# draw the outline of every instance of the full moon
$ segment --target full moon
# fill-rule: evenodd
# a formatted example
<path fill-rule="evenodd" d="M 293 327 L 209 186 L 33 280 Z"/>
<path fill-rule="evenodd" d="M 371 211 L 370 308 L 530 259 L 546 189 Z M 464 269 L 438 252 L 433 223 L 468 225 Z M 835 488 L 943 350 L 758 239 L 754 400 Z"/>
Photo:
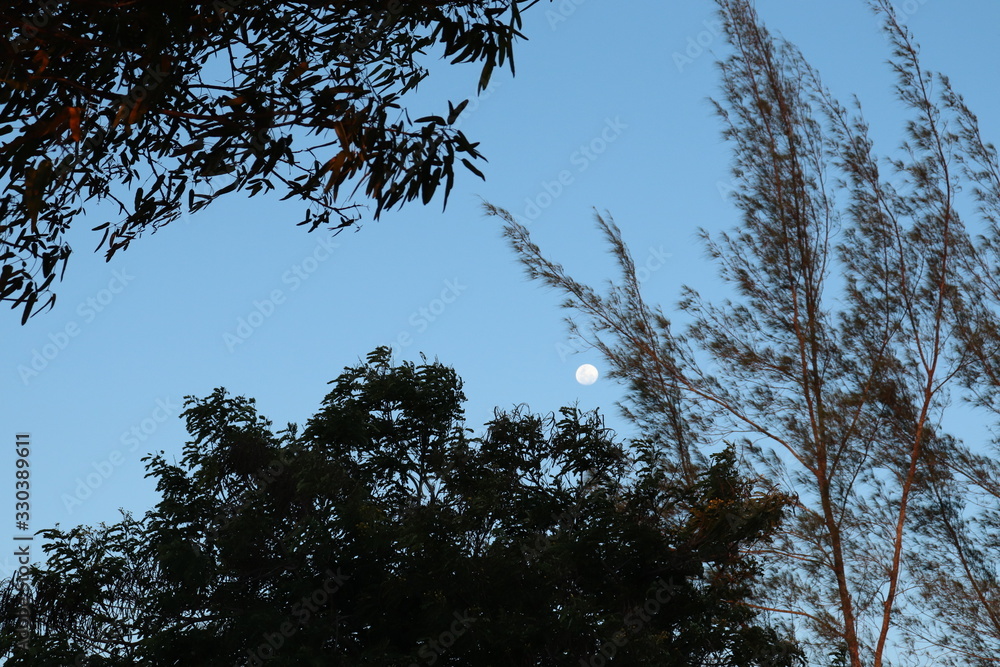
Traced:
<path fill-rule="evenodd" d="M 582 364 L 576 371 L 576 380 L 583 385 L 592 385 L 598 378 L 599 374 L 596 368 L 590 364 Z"/>

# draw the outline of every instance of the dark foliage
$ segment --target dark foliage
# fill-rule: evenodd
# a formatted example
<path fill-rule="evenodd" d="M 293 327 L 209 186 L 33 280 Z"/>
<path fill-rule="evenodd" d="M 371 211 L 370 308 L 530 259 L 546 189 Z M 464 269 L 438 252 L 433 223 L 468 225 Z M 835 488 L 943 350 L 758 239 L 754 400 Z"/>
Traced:
<path fill-rule="evenodd" d="M 357 192 L 373 201 L 376 219 L 383 210 L 418 198 L 428 203 L 440 186 L 446 199 L 454 181 L 456 160 L 481 177 L 471 160 L 482 158 L 476 146 L 452 126 L 468 101 L 448 106 L 447 112 L 411 120 L 401 100 L 429 74 L 422 61 L 429 50 L 454 62 L 482 63 L 480 89 L 486 86 L 495 67 L 513 63 L 513 42 L 520 37 L 521 11 L 539 0 L 366 1 L 258 0 L 92 2 L 88 0 L 8 2 L 0 11 L 0 300 L 21 309 L 24 322 L 36 306 L 54 303 L 51 283 L 63 272 L 70 250 L 64 235 L 89 202 L 106 202 L 117 208 L 120 218 L 97 224 L 108 259 L 144 231 L 156 229 L 231 192 L 276 193 L 305 202 L 303 225 L 343 227 L 359 220 Z"/>
<path fill-rule="evenodd" d="M 185 416 L 192 438 L 179 465 L 154 455 L 147 463 L 163 500 L 139 522 L 128 517 L 114 526 L 46 531 L 48 564 L 30 575 L 32 633 L 26 650 L 16 649 L 17 591 L 8 585 L 1 607 L 0 643 L 14 665 L 254 664 L 293 665 L 554 665 L 619 664 L 770 666 L 798 664 L 798 650 L 750 607 L 757 567 L 742 551 L 773 533 L 788 499 L 778 495 L 756 495 L 736 473 L 734 455 L 727 449 L 694 486 L 671 484 L 650 447 L 617 445 L 597 415 L 564 408 L 558 417 L 541 418 L 522 411 L 497 412 L 484 437 L 470 440 L 463 425 L 461 380 L 439 363 L 393 366 L 384 347 L 356 368 L 347 369 L 301 434 L 293 426 L 274 435 L 251 401 L 218 390 L 206 399 L 189 399 Z"/>

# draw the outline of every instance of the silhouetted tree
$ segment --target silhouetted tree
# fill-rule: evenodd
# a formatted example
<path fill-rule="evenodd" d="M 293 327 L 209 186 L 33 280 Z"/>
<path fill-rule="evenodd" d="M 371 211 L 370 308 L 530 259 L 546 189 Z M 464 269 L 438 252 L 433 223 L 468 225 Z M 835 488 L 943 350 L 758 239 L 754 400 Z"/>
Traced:
<path fill-rule="evenodd" d="M 374 213 L 420 197 L 426 204 L 441 186 L 445 201 L 454 181 L 456 160 L 481 176 L 471 161 L 482 157 L 474 144 L 452 126 L 468 101 L 448 106 L 448 111 L 411 121 L 402 98 L 428 75 L 421 56 L 428 51 L 454 62 L 482 63 L 480 90 L 487 84 L 495 67 L 508 62 L 513 71 L 513 43 L 520 35 L 521 11 L 540 0 L 361 1 L 257 0 L 90 2 L 21 0 L 0 7 L 0 225 L 0 300 L 22 309 L 23 323 L 37 303 L 52 305 L 51 283 L 64 269 L 70 250 L 63 237 L 88 202 L 109 202 L 123 217 L 95 224 L 108 258 L 146 230 L 154 230 L 178 218 L 186 207 L 195 212 L 229 192 L 265 193 L 271 191 L 305 201 L 304 226 L 347 226 L 359 219 L 354 194 L 360 191 L 374 203 Z"/>
<path fill-rule="evenodd" d="M 577 318 L 572 327 L 597 347 L 629 390 L 625 412 L 656 437 L 678 474 L 689 476 L 705 466 L 702 448 L 715 444 L 709 433 L 748 433 L 740 451 L 761 477 L 797 496 L 797 510 L 778 541 L 761 554 L 768 575 L 767 606 L 808 629 L 816 660 L 827 657 L 854 667 L 894 662 L 972 665 L 995 664 L 1000 651 L 1000 595 L 994 566 L 999 558 L 1000 464 L 985 448 L 969 449 L 942 426 L 953 396 L 967 398 L 994 421 L 1000 410 L 1000 328 L 997 315 L 1000 298 L 1000 165 L 995 148 L 981 138 L 976 118 L 944 77 L 922 70 L 914 42 L 887 0 L 870 1 L 891 43 L 897 94 L 910 115 L 901 152 L 890 161 L 876 158 L 863 116 L 838 104 L 794 46 L 770 36 L 747 0 L 718 0 L 723 29 L 733 53 L 721 61 L 722 95 L 716 106 L 733 149 L 734 201 L 742 219 L 734 232 L 702 238 L 737 300 L 712 304 L 688 287 L 679 306 L 694 324 L 678 334 L 663 311 L 644 302 L 632 258 L 611 217 L 597 216 L 624 278 L 605 295 L 577 282 L 542 254 L 523 225 L 503 209 L 486 208 L 505 220 L 507 236 L 532 277 L 563 291 Z M 975 215 L 959 215 L 961 203 L 973 204 Z M 964 183 L 970 199 L 958 197 Z"/>
<path fill-rule="evenodd" d="M 113 526 L 45 531 L 47 564 L 30 572 L 31 630 L 26 649 L 16 648 L 17 592 L 11 583 L 0 598 L 0 642 L 8 665 L 260 664 L 289 665 L 564 665 L 773 666 L 798 664 L 797 647 L 745 602 L 753 599 L 758 566 L 742 552 L 773 534 L 788 499 L 778 494 L 755 494 L 750 483 L 736 475 L 733 450 L 724 451 L 692 486 L 667 485 L 660 457 L 642 442 L 631 448 L 615 442 L 598 415 L 567 408 L 545 419 L 520 409 L 496 414 L 483 438 L 469 439 L 463 421 L 461 384 L 454 371 L 437 363 L 392 365 L 387 348 L 379 348 L 363 364 L 346 370 L 301 434 L 293 425 L 275 435 L 249 399 L 230 397 L 221 389 L 204 399 L 188 399 L 185 417 L 191 438 L 178 465 L 157 455 L 146 460 L 163 498 L 140 522 L 128 517 Z"/>

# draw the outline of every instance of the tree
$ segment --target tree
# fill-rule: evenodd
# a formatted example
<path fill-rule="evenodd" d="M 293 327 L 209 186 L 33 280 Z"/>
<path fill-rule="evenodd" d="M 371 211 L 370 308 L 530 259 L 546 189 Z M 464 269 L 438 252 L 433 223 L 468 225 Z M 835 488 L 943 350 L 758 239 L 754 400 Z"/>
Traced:
<path fill-rule="evenodd" d="M 520 409 L 496 414 L 483 438 L 470 439 L 463 425 L 461 380 L 440 363 L 392 365 L 387 348 L 379 348 L 357 367 L 346 369 L 302 433 L 292 425 L 275 435 L 252 401 L 220 390 L 203 399 L 188 398 L 184 415 L 191 438 L 178 465 L 159 455 L 146 458 L 163 500 L 141 520 L 126 517 L 115 525 L 45 531 L 48 563 L 30 572 L 31 632 L 26 649 L 15 648 L 18 592 L 12 581 L 0 597 L 0 643 L 10 665 L 248 664 L 301 665 L 562 665 L 613 664 L 773 666 L 798 664 L 799 652 L 790 640 L 744 601 L 753 599 L 757 566 L 742 550 L 771 536 L 789 499 L 779 494 L 754 494 L 751 483 L 737 476 L 733 452 L 725 449 L 693 486 L 666 485 L 659 456 L 640 442 L 631 448 L 615 442 L 598 415 L 569 408 L 545 419 Z"/>
<path fill-rule="evenodd" d="M 478 89 L 485 89 L 496 66 L 514 65 L 512 48 L 522 24 L 521 11 L 540 0 L 364 1 L 214 1 L 95 3 L 82 0 L 36 2 L 23 0 L 0 7 L 1 118 L 0 179 L 0 300 L 22 310 L 22 324 L 37 305 L 53 305 L 52 282 L 64 272 L 70 249 L 63 236 L 89 202 L 109 202 L 123 217 L 96 224 L 108 259 L 142 233 L 178 219 L 186 205 L 195 212 L 230 192 L 265 193 L 273 190 L 306 203 L 302 225 L 344 227 L 360 219 L 355 194 L 361 192 L 373 202 L 375 219 L 385 209 L 419 198 L 427 204 L 440 186 L 446 198 L 454 183 L 456 159 L 482 177 L 472 160 L 482 157 L 476 146 L 453 126 L 468 101 L 448 105 L 448 112 L 410 120 L 402 98 L 429 74 L 421 59 L 430 49 L 455 63 L 483 63 Z"/>
<path fill-rule="evenodd" d="M 759 554 L 769 574 L 766 605 L 808 631 L 815 663 L 828 656 L 853 667 L 894 662 L 969 665 L 995 664 L 1000 651 L 1000 591 L 996 580 L 1000 463 L 984 447 L 968 447 L 944 428 L 951 397 L 960 396 L 982 409 L 994 426 L 1000 407 L 998 304 L 1000 300 L 1000 166 L 995 148 L 981 138 L 976 118 L 944 77 L 921 69 L 917 46 L 887 0 L 872 0 L 892 47 L 891 65 L 898 78 L 897 94 L 910 113 L 900 153 L 887 161 L 876 157 L 860 108 L 850 112 L 837 102 L 793 46 L 771 37 L 747 0 L 717 0 L 731 55 L 721 61 L 722 95 L 716 106 L 734 153 L 735 202 L 742 220 L 732 233 L 702 238 L 737 300 L 714 305 L 687 287 L 679 306 L 694 323 L 678 334 L 663 311 L 643 300 L 630 252 L 612 218 L 598 215 L 598 224 L 622 270 L 622 281 L 604 295 L 574 280 L 532 242 L 527 228 L 506 211 L 487 205 L 488 212 L 505 220 L 507 237 L 531 276 L 566 293 L 572 326 L 604 354 L 615 378 L 627 383 L 626 413 L 655 434 L 678 474 L 689 475 L 705 466 L 701 449 L 714 443 L 707 433 L 746 433 L 740 451 L 760 476 L 797 497 L 797 510 L 777 542 Z M 959 212 L 961 183 L 969 183 L 975 228 Z"/>

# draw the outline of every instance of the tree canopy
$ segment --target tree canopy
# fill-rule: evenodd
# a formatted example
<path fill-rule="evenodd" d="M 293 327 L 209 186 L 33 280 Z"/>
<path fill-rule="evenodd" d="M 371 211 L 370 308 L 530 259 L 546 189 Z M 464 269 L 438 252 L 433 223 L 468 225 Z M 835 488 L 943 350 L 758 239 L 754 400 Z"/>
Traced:
<path fill-rule="evenodd" d="M 759 491 L 736 474 L 733 450 L 722 451 L 693 485 L 672 480 L 652 447 L 617 443 L 598 415 L 568 408 L 546 418 L 524 410 L 497 411 L 483 436 L 471 439 L 463 421 L 461 383 L 453 370 L 438 363 L 393 365 L 385 347 L 342 374 L 302 432 L 292 424 L 276 434 L 250 400 L 218 390 L 203 399 L 188 398 L 184 416 L 191 438 L 177 464 L 158 454 L 145 459 L 163 499 L 139 521 L 127 515 L 116 524 L 45 531 L 47 564 L 29 573 L 30 633 L 26 648 L 16 648 L 19 593 L 12 581 L 0 596 L 0 645 L 9 665 L 259 664 L 290 665 L 564 665 L 773 666 L 798 664 L 798 648 L 751 606 L 758 568 L 745 549 L 770 539 L 789 498 Z"/>
<path fill-rule="evenodd" d="M 994 435 L 1000 414 L 1000 282 L 1000 164 L 995 147 L 982 137 L 977 118 L 945 76 L 923 70 L 917 45 L 888 0 L 870 1 L 889 41 L 905 140 L 890 157 L 877 156 L 861 109 L 841 106 L 795 47 L 767 31 L 749 0 L 717 0 L 723 32 L 732 49 L 719 64 L 723 90 L 715 105 L 733 154 L 735 229 L 718 235 L 702 232 L 702 239 L 733 299 L 712 301 L 692 287 L 684 287 L 678 309 L 690 324 L 677 328 L 664 310 L 644 300 L 632 255 L 611 216 L 598 215 L 598 224 L 623 274 L 605 293 L 580 283 L 542 253 L 524 224 L 502 208 L 487 208 L 505 221 L 507 236 L 530 276 L 564 293 L 573 329 L 600 350 L 628 391 L 626 413 L 657 441 L 674 468 L 688 475 L 705 468 L 705 448 L 720 444 L 716 433 L 743 433 L 738 452 L 756 474 L 796 497 L 796 511 L 761 557 L 767 573 L 766 606 L 794 620 L 813 663 L 879 667 L 890 664 L 995 665 L 1000 654 L 1000 592 L 995 565 L 1000 557 L 1000 459 L 995 441 L 963 443 L 954 427 L 969 418 L 953 406 L 960 399 L 973 406 Z"/>
<path fill-rule="evenodd" d="M 358 192 L 372 201 L 376 219 L 383 210 L 418 198 L 427 204 L 440 187 L 446 201 L 454 182 L 456 161 L 482 177 L 473 161 L 483 156 L 454 124 L 468 100 L 449 104 L 437 114 L 411 119 L 402 101 L 428 74 L 425 55 L 430 52 L 456 63 L 482 63 L 479 88 L 484 89 L 497 65 L 514 67 L 513 44 L 521 36 L 521 11 L 540 0 L 363 1 L 261 0 L 94 3 L 86 0 L 50 1 L 20 0 L 0 7 L 0 282 L 0 299 L 21 310 L 24 323 L 36 306 L 54 303 L 53 281 L 64 272 L 70 249 L 64 238 L 68 227 L 84 214 L 87 202 L 112 204 L 119 216 L 95 224 L 108 259 L 146 230 L 154 230 L 229 193 L 275 193 L 304 202 L 303 225 L 349 226 L 359 219 Z"/>

